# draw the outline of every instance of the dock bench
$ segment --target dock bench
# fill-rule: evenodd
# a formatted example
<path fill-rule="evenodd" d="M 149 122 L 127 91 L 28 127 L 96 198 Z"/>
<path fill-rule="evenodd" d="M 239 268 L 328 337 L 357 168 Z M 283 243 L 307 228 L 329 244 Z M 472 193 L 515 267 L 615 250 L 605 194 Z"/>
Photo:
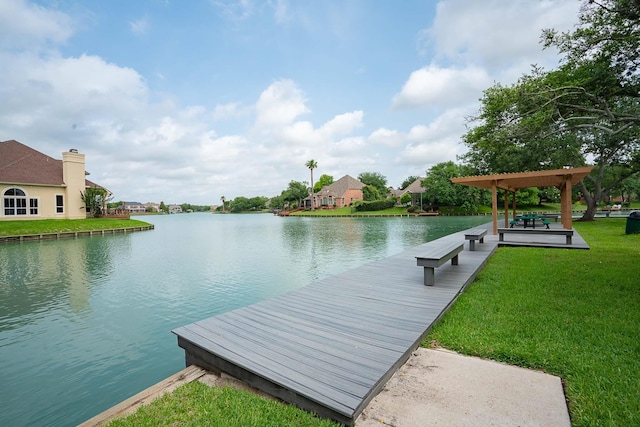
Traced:
<path fill-rule="evenodd" d="M 427 286 L 433 286 L 435 282 L 435 268 L 439 267 L 451 259 L 451 265 L 458 265 L 458 255 L 464 248 L 464 243 L 459 243 L 455 242 L 441 246 L 430 246 L 422 256 L 416 257 L 417 265 L 424 268 L 424 284 Z"/>
<path fill-rule="evenodd" d="M 564 235 L 566 238 L 566 244 L 571 246 L 572 242 L 573 230 L 563 229 L 533 229 L 499 228 L 498 231 L 499 237 L 499 241 L 502 242 L 504 241 L 504 234 L 512 233 L 523 234 L 535 234 L 558 235 Z"/>
<path fill-rule="evenodd" d="M 465 240 L 469 240 L 469 250 L 474 252 L 475 248 L 475 242 L 477 239 L 480 243 L 484 243 L 484 238 L 487 233 L 487 229 L 478 227 L 465 232 Z"/>

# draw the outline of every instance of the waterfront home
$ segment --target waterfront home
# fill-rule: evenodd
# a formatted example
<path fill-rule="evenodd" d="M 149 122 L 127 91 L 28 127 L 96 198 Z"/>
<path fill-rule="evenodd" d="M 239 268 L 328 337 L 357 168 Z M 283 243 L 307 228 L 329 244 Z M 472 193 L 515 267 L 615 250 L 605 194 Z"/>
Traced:
<path fill-rule="evenodd" d="M 82 200 L 81 194 L 89 187 L 101 187 L 86 179 L 85 156 L 74 149 L 62 153 L 62 160 L 57 160 L 14 140 L 0 142 L 0 196 L 2 200 L 2 208 L 0 212 L 0 220 L 45 219 L 53 218 L 66 219 L 86 218 L 85 204 Z"/>
<path fill-rule="evenodd" d="M 318 192 L 313 194 L 313 202 L 315 208 L 321 207 L 338 208 L 348 206 L 353 202 L 359 200 L 363 200 L 363 194 L 362 190 L 366 185 L 353 177 L 346 175 L 329 185 L 325 186 Z M 305 207 L 311 207 L 310 198 L 305 198 L 304 203 Z"/>

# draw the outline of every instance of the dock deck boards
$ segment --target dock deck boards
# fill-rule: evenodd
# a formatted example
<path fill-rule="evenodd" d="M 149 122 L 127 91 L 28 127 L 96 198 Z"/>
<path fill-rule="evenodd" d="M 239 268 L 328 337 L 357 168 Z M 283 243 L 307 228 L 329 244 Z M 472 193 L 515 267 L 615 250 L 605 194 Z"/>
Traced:
<path fill-rule="evenodd" d="M 424 286 L 423 269 L 415 265 L 415 259 L 430 245 L 465 241 L 464 232 L 459 232 L 340 274 L 318 280 L 307 286 L 249 306 L 211 317 L 173 330 L 178 337 L 178 345 L 185 350 L 187 366 L 193 364 L 215 371 L 223 371 L 255 387 L 292 404 L 351 426 L 360 413 L 419 344 L 434 322 L 445 312 L 465 286 L 471 282 L 498 245 L 497 236 L 487 235 L 484 244 L 478 244 L 475 251 L 469 251 L 467 242 L 459 258 L 459 265 L 446 264 L 436 269 L 436 286 Z"/>

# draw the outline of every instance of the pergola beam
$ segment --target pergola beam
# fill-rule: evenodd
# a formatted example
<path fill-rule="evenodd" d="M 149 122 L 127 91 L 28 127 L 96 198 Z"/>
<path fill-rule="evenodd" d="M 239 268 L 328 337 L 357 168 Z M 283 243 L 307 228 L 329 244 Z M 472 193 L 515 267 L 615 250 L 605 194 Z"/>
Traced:
<path fill-rule="evenodd" d="M 487 189 L 491 189 L 492 193 L 493 232 L 497 235 L 497 217 L 498 213 L 497 202 L 497 192 L 498 188 L 505 190 L 505 226 L 508 225 L 508 192 L 513 192 L 513 215 L 516 215 L 515 193 L 517 189 L 535 187 L 558 187 L 561 192 L 561 215 L 563 227 L 567 229 L 572 229 L 572 188 L 591 172 L 595 166 L 568 168 L 553 170 L 537 171 L 466 177 L 450 178 L 453 183 Z"/>

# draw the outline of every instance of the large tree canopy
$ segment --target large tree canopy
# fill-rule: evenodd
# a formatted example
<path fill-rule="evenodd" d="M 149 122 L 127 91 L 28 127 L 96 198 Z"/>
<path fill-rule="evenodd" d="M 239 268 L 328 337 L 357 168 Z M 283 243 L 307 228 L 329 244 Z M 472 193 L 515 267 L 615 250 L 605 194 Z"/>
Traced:
<path fill-rule="evenodd" d="M 558 69 L 547 72 L 536 67 L 512 86 L 506 87 L 498 84 L 484 91 L 480 113 L 471 120 L 475 125 L 463 138 L 471 150 L 462 158 L 481 173 L 498 173 L 557 168 L 564 165 L 579 166 L 589 162 L 596 165 L 593 173 L 580 184 L 588 207 L 583 219 L 593 219 L 598 204 L 610 190 L 640 170 L 640 103 L 638 67 L 640 36 L 638 21 L 640 14 L 640 0 L 605 0 L 598 2 L 592 0 L 586 2 L 581 11 L 579 27 L 572 32 L 559 34 L 552 30 L 547 30 L 543 33 L 545 46 L 557 46 L 566 56 Z M 611 168 L 617 169 L 615 174 L 606 171 Z"/>

